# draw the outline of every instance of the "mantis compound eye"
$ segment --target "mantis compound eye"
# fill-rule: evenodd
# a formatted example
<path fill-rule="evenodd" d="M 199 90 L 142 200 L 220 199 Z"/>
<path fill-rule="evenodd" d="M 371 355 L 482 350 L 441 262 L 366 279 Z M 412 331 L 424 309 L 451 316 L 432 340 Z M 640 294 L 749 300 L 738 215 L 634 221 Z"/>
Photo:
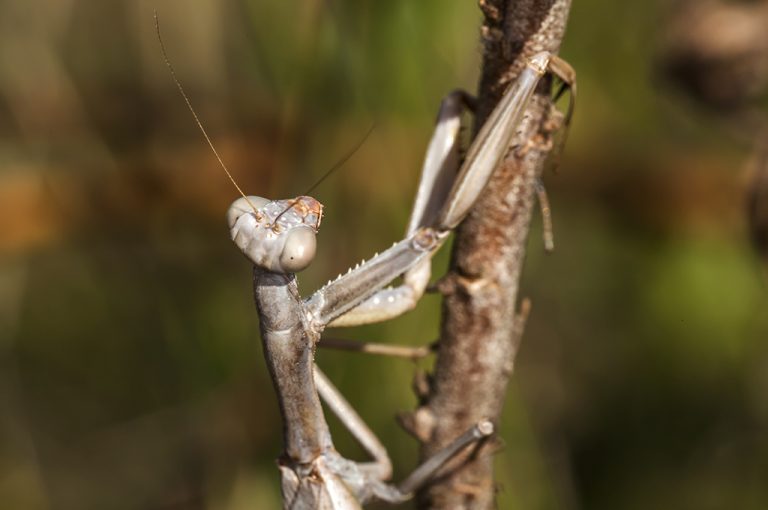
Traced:
<path fill-rule="evenodd" d="M 283 270 L 290 273 L 298 272 L 306 268 L 312 261 L 315 255 L 316 249 L 316 235 L 313 229 L 308 227 L 299 227 L 293 229 L 287 233 L 287 237 L 280 258 L 280 265 Z"/>

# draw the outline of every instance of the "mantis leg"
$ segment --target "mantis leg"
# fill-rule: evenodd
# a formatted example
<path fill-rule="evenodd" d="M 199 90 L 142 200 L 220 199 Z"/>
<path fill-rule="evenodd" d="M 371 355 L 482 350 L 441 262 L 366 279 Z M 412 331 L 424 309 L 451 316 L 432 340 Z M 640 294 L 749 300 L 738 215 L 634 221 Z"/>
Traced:
<path fill-rule="evenodd" d="M 550 204 L 546 190 L 542 181 L 540 178 L 536 178 L 534 185 L 542 217 L 542 225 L 544 246 L 546 252 L 550 252 L 554 251 L 554 235 L 551 210 Z"/>
<path fill-rule="evenodd" d="M 415 360 L 423 358 L 429 355 L 432 351 L 432 347 L 423 345 L 415 347 L 411 346 L 386 344 L 382 343 L 364 342 L 353 340 L 337 338 L 322 338 L 317 347 L 350 351 L 368 354 L 395 357 Z"/>
<path fill-rule="evenodd" d="M 314 371 L 314 380 L 319 394 L 331 410 L 340 420 L 362 447 L 373 457 L 374 462 L 358 464 L 362 470 L 369 473 L 379 480 L 385 480 L 391 477 L 392 471 L 392 465 L 385 447 L 351 405 L 320 369 L 315 364 Z"/>

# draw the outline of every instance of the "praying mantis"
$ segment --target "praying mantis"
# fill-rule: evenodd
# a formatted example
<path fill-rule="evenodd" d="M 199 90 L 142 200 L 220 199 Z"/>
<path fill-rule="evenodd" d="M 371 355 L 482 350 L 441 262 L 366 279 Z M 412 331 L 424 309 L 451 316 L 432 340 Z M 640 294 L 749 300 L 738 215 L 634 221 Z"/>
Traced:
<path fill-rule="evenodd" d="M 283 421 L 284 452 L 279 461 L 285 510 L 354 510 L 371 501 L 399 503 L 409 499 L 417 488 L 427 483 L 456 453 L 494 434 L 494 423 L 483 419 L 415 469 L 412 474 L 397 486 L 386 482 L 392 474 L 392 466 L 385 447 L 315 363 L 315 350 L 327 326 L 352 326 L 388 320 L 414 308 L 425 291 L 431 276 L 431 259 L 457 225 L 467 216 L 497 165 L 506 154 L 530 100 L 543 76 L 550 72 L 571 88 L 571 99 L 565 119 L 566 125 L 572 112 L 576 73 L 564 60 L 545 51 L 534 55 L 506 92 L 477 135 L 462 162 L 459 154 L 461 115 L 472 103 L 469 94 L 457 90 L 442 101 L 436 127 L 428 147 L 412 212 L 404 238 L 336 278 L 304 300 L 298 293 L 296 274 L 310 265 L 316 252 L 316 238 L 322 218 L 322 204 L 308 195 L 279 201 L 244 194 L 231 177 L 192 108 L 165 53 L 156 18 L 156 26 L 166 64 L 202 132 L 231 180 L 242 196 L 231 205 L 226 215 L 232 240 L 253 265 L 253 287 L 265 357 L 277 396 Z M 373 459 L 369 462 L 354 462 L 343 457 L 336 450 L 320 403 L 321 397 Z M 402 275 L 402 285 L 385 287 Z"/>

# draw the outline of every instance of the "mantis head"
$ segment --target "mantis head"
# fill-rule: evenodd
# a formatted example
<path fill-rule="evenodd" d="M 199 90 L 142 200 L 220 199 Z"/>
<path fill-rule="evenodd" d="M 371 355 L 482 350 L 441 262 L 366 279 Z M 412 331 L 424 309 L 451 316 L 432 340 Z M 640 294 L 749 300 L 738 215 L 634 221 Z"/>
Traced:
<path fill-rule="evenodd" d="M 316 249 L 316 237 L 322 217 L 322 204 L 310 196 L 301 196 L 293 199 L 272 201 L 256 196 L 238 198 L 228 209 L 227 217 L 232 239 L 251 262 L 263 269 L 278 273 L 294 273 L 305 269 L 313 260 Z"/>

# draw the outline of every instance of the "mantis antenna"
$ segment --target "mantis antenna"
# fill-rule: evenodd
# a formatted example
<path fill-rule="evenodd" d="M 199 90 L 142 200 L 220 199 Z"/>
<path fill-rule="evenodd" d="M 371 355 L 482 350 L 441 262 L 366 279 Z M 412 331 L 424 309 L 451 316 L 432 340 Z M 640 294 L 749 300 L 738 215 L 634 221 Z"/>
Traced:
<path fill-rule="evenodd" d="M 154 15 L 155 27 L 162 54 L 164 61 L 170 72 L 172 78 L 188 107 L 196 123 L 225 173 L 237 190 L 256 213 L 257 209 L 245 194 L 236 182 L 224 163 L 203 126 L 181 84 L 177 77 L 174 69 L 168 57 L 162 37 L 159 23 L 159 19 L 156 9 Z"/>
<path fill-rule="evenodd" d="M 327 178 L 335 171 L 344 165 L 360 148 L 365 142 L 374 129 L 376 123 L 372 123 L 368 130 L 353 148 L 341 158 L 328 170 L 311 186 L 303 194 L 307 195 L 315 189 Z"/>
<path fill-rule="evenodd" d="M 341 158 L 302 194 L 307 195 L 315 189 L 327 178 L 335 171 L 344 165 L 361 147 L 375 128 L 375 123 L 372 123 L 367 131 L 354 147 Z M 299 201 L 296 199 L 291 202 L 271 223 L 276 224 L 278 219 L 295 205 Z"/>

